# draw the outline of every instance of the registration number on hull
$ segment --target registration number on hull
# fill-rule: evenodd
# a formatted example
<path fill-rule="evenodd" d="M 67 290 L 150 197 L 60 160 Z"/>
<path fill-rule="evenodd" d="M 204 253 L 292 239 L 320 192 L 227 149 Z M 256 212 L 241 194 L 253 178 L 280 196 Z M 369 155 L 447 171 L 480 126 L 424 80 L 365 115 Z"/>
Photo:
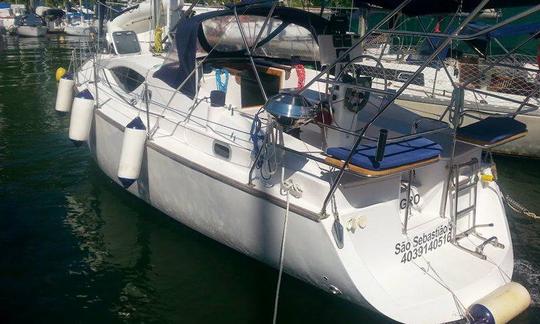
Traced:
<path fill-rule="evenodd" d="M 427 233 L 423 233 L 415 236 L 409 240 L 396 243 L 395 246 L 394 254 L 401 257 L 401 263 L 406 263 L 414 260 L 426 254 L 439 248 L 451 240 L 451 225 L 441 225 L 432 231 Z"/>

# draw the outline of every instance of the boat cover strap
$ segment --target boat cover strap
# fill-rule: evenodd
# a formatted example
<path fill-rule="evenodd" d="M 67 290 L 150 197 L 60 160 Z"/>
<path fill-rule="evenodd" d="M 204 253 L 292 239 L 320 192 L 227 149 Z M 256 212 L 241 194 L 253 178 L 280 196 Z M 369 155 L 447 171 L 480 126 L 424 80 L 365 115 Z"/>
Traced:
<path fill-rule="evenodd" d="M 428 139 L 421 137 L 415 138 L 394 143 L 387 144 L 384 152 L 383 159 L 379 162 L 375 159 L 377 148 L 377 144 L 361 145 L 356 149 L 349 166 L 349 170 L 368 176 L 381 176 L 401 172 L 429 164 L 438 161 L 442 148 L 440 145 Z M 327 154 L 330 156 L 325 160 L 329 163 L 341 167 L 351 152 L 350 149 L 342 147 L 332 147 L 327 149 Z"/>
<path fill-rule="evenodd" d="M 460 128 L 457 130 L 456 137 L 459 141 L 486 147 L 491 147 L 503 144 L 522 137 L 527 134 L 527 126 L 521 122 L 509 117 L 490 117 Z"/>

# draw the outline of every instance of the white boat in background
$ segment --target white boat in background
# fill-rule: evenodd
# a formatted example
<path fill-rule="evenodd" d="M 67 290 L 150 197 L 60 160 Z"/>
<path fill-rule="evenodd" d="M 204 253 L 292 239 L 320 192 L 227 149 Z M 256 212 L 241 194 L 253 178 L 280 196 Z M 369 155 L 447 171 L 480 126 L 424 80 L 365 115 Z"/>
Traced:
<path fill-rule="evenodd" d="M 42 17 L 46 23 L 47 28 L 49 33 L 61 33 L 64 31 L 65 23 L 64 19 L 65 15 L 64 10 L 42 6 L 36 7 L 36 14 Z"/>
<path fill-rule="evenodd" d="M 155 40 L 156 25 L 165 26 L 166 31 L 174 27 L 170 23 L 178 20 L 182 6 L 178 6 L 176 1 L 161 0 L 157 2 L 161 7 L 156 10 L 164 13 L 159 17 L 165 21 L 153 21 L 153 15 L 152 0 L 146 0 L 133 6 L 129 7 L 124 10 L 117 16 L 113 19 L 107 22 L 107 31 L 106 35 L 107 43 L 112 46 L 113 33 L 128 31 L 135 32 L 140 43 L 143 52 L 148 52 L 151 50 Z M 193 6 L 190 11 L 194 14 L 198 14 L 218 10 L 220 7 Z M 192 4 L 186 3 L 182 5 L 184 9 L 190 8 Z"/>
<path fill-rule="evenodd" d="M 450 104 L 455 84 L 467 84 L 467 90 L 464 95 L 464 106 L 472 112 L 481 111 L 497 114 L 518 110 L 528 112 L 516 118 L 527 124 L 529 129 L 529 137 L 495 148 L 496 152 L 523 156 L 540 157 L 540 71 L 536 56 L 513 53 L 511 55 L 501 54 L 494 55 L 490 52 L 497 50 L 502 53 L 509 52 L 503 45 L 503 40 L 513 37 L 518 39 L 528 37 L 540 31 L 540 22 L 531 22 L 511 25 L 485 33 L 482 38 L 463 42 L 464 46 L 480 54 L 460 56 L 456 58 L 449 56 L 453 49 L 447 47 L 432 64 L 424 69 L 407 89 L 400 95 L 400 99 L 407 100 L 404 104 L 427 116 L 437 116 Z M 400 41 L 399 27 L 394 35 L 377 35 L 366 42 L 366 53 L 372 56 L 360 63 L 361 73 L 373 77 L 373 86 L 379 89 L 399 89 L 433 51 L 440 40 L 435 36 L 421 38 L 417 44 L 406 44 Z M 484 30 L 488 30 L 491 26 L 478 22 L 474 22 L 465 27 L 465 36 Z M 435 106 L 417 105 L 416 103 L 436 104 Z M 465 123 L 475 121 L 467 118 Z"/>
<path fill-rule="evenodd" d="M 93 18 L 88 19 L 88 15 L 89 16 L 93 17 L 93 11 L 88 10 L 82 6 L 82 0 L 79 1 L 79 6 L 77 9 L 80 16 L 79 19 L 70 19 L 64 28 L 64 32 L 68 35 L 77 36 L 89 36 L 97 31 L 95 22 Z"/>
<path fill-rule="evenodd" d="M 25 15 L 17 17 L 15 22 L 16 26 L 16 31 L 17 35 L 24 37 L 41 37 L 46 35 L 48 29 L 44 20 L 39 16 L 35 14 L 25 14 Z"/>
<path fill-rule="evenodd" d="M 11 4 L 11 8 L 13 12 L 13 13 L 17 18 L 17 16 L 21 16 L 27 13 L 26 6 L 25 4 Z"/>
<path fill-rule="evenodd" d="M 64 26 L 64 31 L 67 35 L 78 36 L 88 36 L 96 31 L 95 26 L 91 23 L 87 21 L 84 21 L 80 22 L 73 22 Z"/>
<path fill-rule="evenodd" d="M 120 186 L 171 217 L 217 241 L 280 270 L 328 292 L 402 323 L 438 323 L 456 321 L 479 323 L 506 323 L 529 307 L 531 300 L 526 288 L 512 281 L 514 258 L 512 241 L 501 192 L 493 172 L 492 148 L 525 136 L 528 128 L 514 118 L 513 113 L 490 116 L 465 127 L 460 121 L 469 113 L 464 105 L 465 86 L 454 88 L 450 122 L 424 117 L 395 103 L 396 99 L 458 34 L 441 34 L 441 44 L 398 90 L 372 88 L 371 77 L 357 73 L 359 60 L 367 57 L 361 49 L 365 39 L 397 15 L 428 9 L 424 0 L 384 1 L 364 1 L 392 11 L 363 36 L 344 34 L 342 27 L 317 15 L 298 9 L 280 6 L 277 2 L 234 5 L 226 9 L 194 15 L 184 14 L 179 23 L 169 22 L 175 29 L 167 55 L 144 52 L 134 30 L 112 31 L 110 53 L 97 53 L 79 66 L 80 58 L 74 57 L 70 65 L 77 70 L 60 79 L 55 110 L 70 113 L 69 139 L 78 144 L 85 142 L 99 167 Z M 460 30 L 483 9 L 525 4 L 526 0 L 464 0 L 457 2 L 431 2 L 435 9 L 450 14 L 462 9 L 472 12 L 460 22 Z M 298 53 L 283 51 L 283 37 L 303 43 L 312 50 Z M 530 0 L 532 7 L 515 15 L 539 13 L 540 5 Z M 502 26 L 511 22 L 512 17 L 500 22 Z M 182 7 L 173 2 L 167 8 Z"/>
<path fill-rule="evenodd" d="M 3 30 L 7 33 L 12 33 L 15 29 L 15 15 L 13 12 L 9 3 L 0 3 L 0 31 Z"/>
<path fill-rule="evenodd" d="M 17 29 L 17 35 L 25 37 L 41 37 L 46 35 L 47 31 L 48 30 L 46 26 L 26 26 L 22 25 L 24 26 L 18 26 Z"/>

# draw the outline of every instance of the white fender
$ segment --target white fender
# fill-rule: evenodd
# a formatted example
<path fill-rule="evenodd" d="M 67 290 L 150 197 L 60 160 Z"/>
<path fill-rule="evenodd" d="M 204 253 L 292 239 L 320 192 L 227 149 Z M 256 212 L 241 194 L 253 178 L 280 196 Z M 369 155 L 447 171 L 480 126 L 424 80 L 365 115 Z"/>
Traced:
<path fill-rule="evenodd" d="M 509 282 L 495 290 L 475 303 L 468 309 L 473 319 L 473 323 L 481 323 L 492 324 L 507 323 L 528 308 L 531 302 L 531 298 L 526 288 L 515 282 Z"/>
<path fill-rule="evenodd" d="M 125 128 L 117 176 L 124 187 L 127 188 L 138 179 L 142 163 L 145 145 L 147 134 L 145 125 L 139 117 L 135 117 Z"/>
<path fill-rule="evenodd" d="M 77 95 L 74 99 L 71 114 L 69 130 L 69 137 L 77 146 L 88 140 L 88 139 L 93 118 L 94 106 L 94 98 L 88 90 L 84 90 Z"/>
<path fill-rule="evenodd" d="M 59 81 L 57 92 L 56 102 L 55 106 L 55 110 L 59 112 L 68 112 L 72 109 L 73 95 L 73 88 L 75 83 L 71 75 L 64 75 Z"/>

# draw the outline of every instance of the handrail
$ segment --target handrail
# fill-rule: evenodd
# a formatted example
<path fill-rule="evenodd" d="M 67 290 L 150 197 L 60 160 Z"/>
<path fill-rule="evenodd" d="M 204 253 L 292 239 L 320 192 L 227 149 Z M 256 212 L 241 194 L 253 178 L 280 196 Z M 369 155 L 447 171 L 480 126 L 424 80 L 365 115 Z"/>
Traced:
<path fill-rule="evenodd" d="M 379 94 L 390 95 L 394 95 L 396 91 L 390 90 L 384 90 L 367 87 L 364 87 L 359 85 L 351 84 L 333 80 L 334 79 L 321 79 L 323 80 L 318 80 L 318 82 L 332 84 L 332 85 L 336 85 L 343 86 L 355 89 L 366 91 L 373 93 Z"/>
<path fill-rule="evenodd" d="M 399 5 L 380 21 L 371 29 L 358 39 L 356 43 L 352 45 L 349 49 L 341 53 L 339 57 L 331 64 L 327 66 L 318 74 L 312 80 L 305 84 L 302 88 L 297 91 L 297 94 L 301 94 L 317 81 L 323 76 L 328 73 L 340 62 L 345 58 L 369 36 L 376 30 L 382 26 L 403 9 L 407 5 L 412 1 L 410 0 L 403 0 L 403 2 Z"/>
<path fill-rule="evenodd" d="M 326 214 L 326 207 L 334 194 L 346 168 L 350 162 L 366 131 L 380 116 L 398 96 L 402 94 L 411 83 L 433 59 L 449 45 L 453 38 L 447 37 L 442 43 L 419 68 L 404 84 L 396 93 L 389 102 L 385 104 L 377 114 L 366 125 L 355 142 L 337 177 L 333 183 L 323 203 L 321 214 Z M 466 19 L 465 18 L 456 30 L 451 35 L 458 35 L 465 26 L 478 15 L 480 11 L 490 0 L 482 0 Z M 408 3 L 408 1 L 404 1 L 403 3 Z M 336 63 L 332 65 L 338 64 Z"/>
<path fill-rule="evenodd" d="M 537 106 L 533 104 L 520 101 L 509 97 L 505 97 L 484 91 L 479 89 L 471 88 L 463 88 L 466 90 L 474 92 L 488 96 L 518 104 L 522 104 L 525 106 L 527 106 L 538 109 L 538 106 Z"/>

